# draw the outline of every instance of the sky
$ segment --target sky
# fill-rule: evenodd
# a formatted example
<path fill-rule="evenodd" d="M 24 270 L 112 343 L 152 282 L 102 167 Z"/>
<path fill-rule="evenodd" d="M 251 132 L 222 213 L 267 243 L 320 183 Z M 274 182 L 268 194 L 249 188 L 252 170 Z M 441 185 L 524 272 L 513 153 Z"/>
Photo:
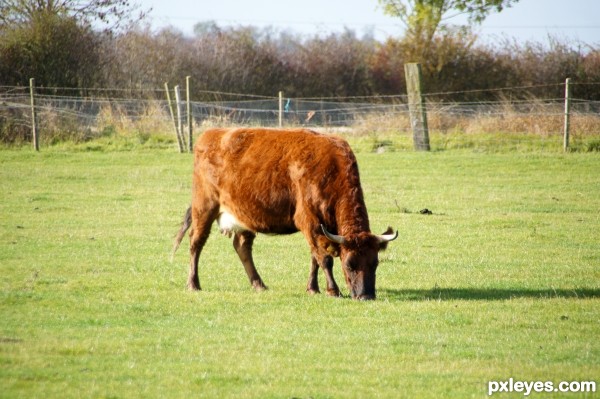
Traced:
<path fill-rule="evenodd" d="M 220 26 L 252 25 L 258 27 L 272 27 L 277 30 L 307 35 L 324 34 L 343 31 L 346 27 L 352 30 L 359 36 L 371 32 L 378 40 L 401 36 L 404 29 L 400 19 L 385 16 L 375 0 L 169 0 L 137 0 L 143 9 L 153 8 L 149 15 L 151 26 L 156 29 L 171 26 L 188 35 L 193 35 L 193 27 L 197 22 L 214 21 Z M 513 38 L 520 43 L 528 41 L 548 43 L 549 37 L 585 44 L 600 46 L 600 0 L 521 0 L 510 8 L 505 9 L 500 13 L 491 14 L 484 22 L 475 29 L 481 40 L 493 43 L 504 38 Z M 467 19 L 460 16 L 447 21 L 451 23 L 464 23 Z"/>

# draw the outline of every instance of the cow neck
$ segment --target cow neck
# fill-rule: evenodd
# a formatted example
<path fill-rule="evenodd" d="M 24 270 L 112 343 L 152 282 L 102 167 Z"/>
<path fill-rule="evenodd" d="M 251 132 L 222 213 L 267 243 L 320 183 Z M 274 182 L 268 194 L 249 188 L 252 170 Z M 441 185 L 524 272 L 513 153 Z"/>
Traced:
<path fill-rule="evenodd" d="M 348 172 L 341 186 L 345 187 L 338 192 L 341 194 L 336 208 L 336 221 L 338 228 L 338 234 L 345 236 L 357 234 L 364 232 L 370 232 L 368 215 L 360 182 L 357 163 L 352 155 L 350 165 L 347 166 Z"/>

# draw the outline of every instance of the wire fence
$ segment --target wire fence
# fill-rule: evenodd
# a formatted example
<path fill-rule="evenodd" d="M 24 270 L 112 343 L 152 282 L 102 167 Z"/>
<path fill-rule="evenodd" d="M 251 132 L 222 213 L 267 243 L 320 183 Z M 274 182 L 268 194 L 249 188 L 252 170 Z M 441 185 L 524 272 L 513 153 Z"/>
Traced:
<path fill-rule="evenodd" d="M 207 92 L 214 97 L 214 101 L 202 102 L 190 101 L 192 124 L 196 134 L 211 126 L 304 126 L 319 129 L 328 129 L 358 135 L 396 134 L 410 136 L 411 128 L 406 95 L 390 96 L 310 98 L 271 97 L 234 93 Z M 86 96 L 70 95 L 66 88 L 36 88 L 33 105 L 42 142 L 50 143 L 62 140 L 84 141 L 114 134 L 175 135 L 165 90 L 150 90 L 138 93 L 133 97 L 131 92 L 114 89 L 85 89 Z M 494 140 L 512 140 L 515 135 L 530 135 L 546 141 L 553 137 L 560 146 L 564 123 L 564 97 L 540 98 L 535 96 L 535 86 L 495 89 L 498 101 L 472 102 L 457 102 L 452 99 L 466 92 L 429 93 L 425 96 L 430 133 L 444 136 L 455 135 L 484 138 L 494 134 Z M 19 143 L 30 141 L 33 123 L 32 110 L 32 98 L 29 87 L 0 86 L 0 140 L 6 143 Z M 571 98 L 571 132 L 574 142 L 596 140 L 600 137 L 600 102 Z M 564 88 L 564 84 L 556 84 L 557 88 Z M 184 111 L 185 104 L 179 104 Z"/>

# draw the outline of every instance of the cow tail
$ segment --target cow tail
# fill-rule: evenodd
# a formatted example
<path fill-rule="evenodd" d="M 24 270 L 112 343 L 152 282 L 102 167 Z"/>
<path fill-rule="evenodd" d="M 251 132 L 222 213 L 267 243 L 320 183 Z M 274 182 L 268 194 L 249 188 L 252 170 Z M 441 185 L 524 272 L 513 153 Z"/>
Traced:
<path fill-rule="evenodd" d="M 192 209 L 190 205 L 187 210 L 181 223 L 180 229 L 176 235 L 175 238 L 171 257 L 171 261 L 173 261 L 174 256 L 181 243 L 181 242 L 187 231 L 190 227 L 192 222 L 191 213 Z"/>

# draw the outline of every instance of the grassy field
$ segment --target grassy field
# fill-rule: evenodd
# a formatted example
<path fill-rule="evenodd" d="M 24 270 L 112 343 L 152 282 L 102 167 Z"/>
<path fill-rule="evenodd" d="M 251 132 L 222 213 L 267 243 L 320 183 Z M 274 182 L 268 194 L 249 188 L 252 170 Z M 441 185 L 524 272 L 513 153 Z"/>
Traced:
<path fill-rule="evenodd" d="M 482 153 L 468 149 L 418 153 L 406 151 L 371 152 L 368 144 L 355 141 L 371 224 L 379 232 L 391 224 L 401 235 L 382 256 L 378 276 L 378 300 L 367 303 L 305 294 L 310 254 L 302 236 L 259 237 L 254 245 L 257 268 L 270 289 L 262 294 L 251 290 L 229 239 L 213 233 L 201 257 L 202 293 L 186 292 L 187 248 L 181 249 L 170 264 L 171 239 L 190 200 L 191 156 L 137 145 L 128 151 L 102 151 L 102 145 L 85 151 L 59 147 L 43 149 L 38 155 L 29 150 L 0 150 L 0 398 L 234 397 L 239 398 L 441 398 L 487 397 L 489 381 L 600 381 L 600 159 L 597 153 L 496 152 Z M 599 394 L 532 393 L 532 397 L 594 397 Z M 522 397 L 523 393 L 494 395 L 500 397 Z M 432 210 L 432 216 L 418 213 L 423 207 Z M 337 262 L 335 272 L 339 283 L 343 282 Z"/>

